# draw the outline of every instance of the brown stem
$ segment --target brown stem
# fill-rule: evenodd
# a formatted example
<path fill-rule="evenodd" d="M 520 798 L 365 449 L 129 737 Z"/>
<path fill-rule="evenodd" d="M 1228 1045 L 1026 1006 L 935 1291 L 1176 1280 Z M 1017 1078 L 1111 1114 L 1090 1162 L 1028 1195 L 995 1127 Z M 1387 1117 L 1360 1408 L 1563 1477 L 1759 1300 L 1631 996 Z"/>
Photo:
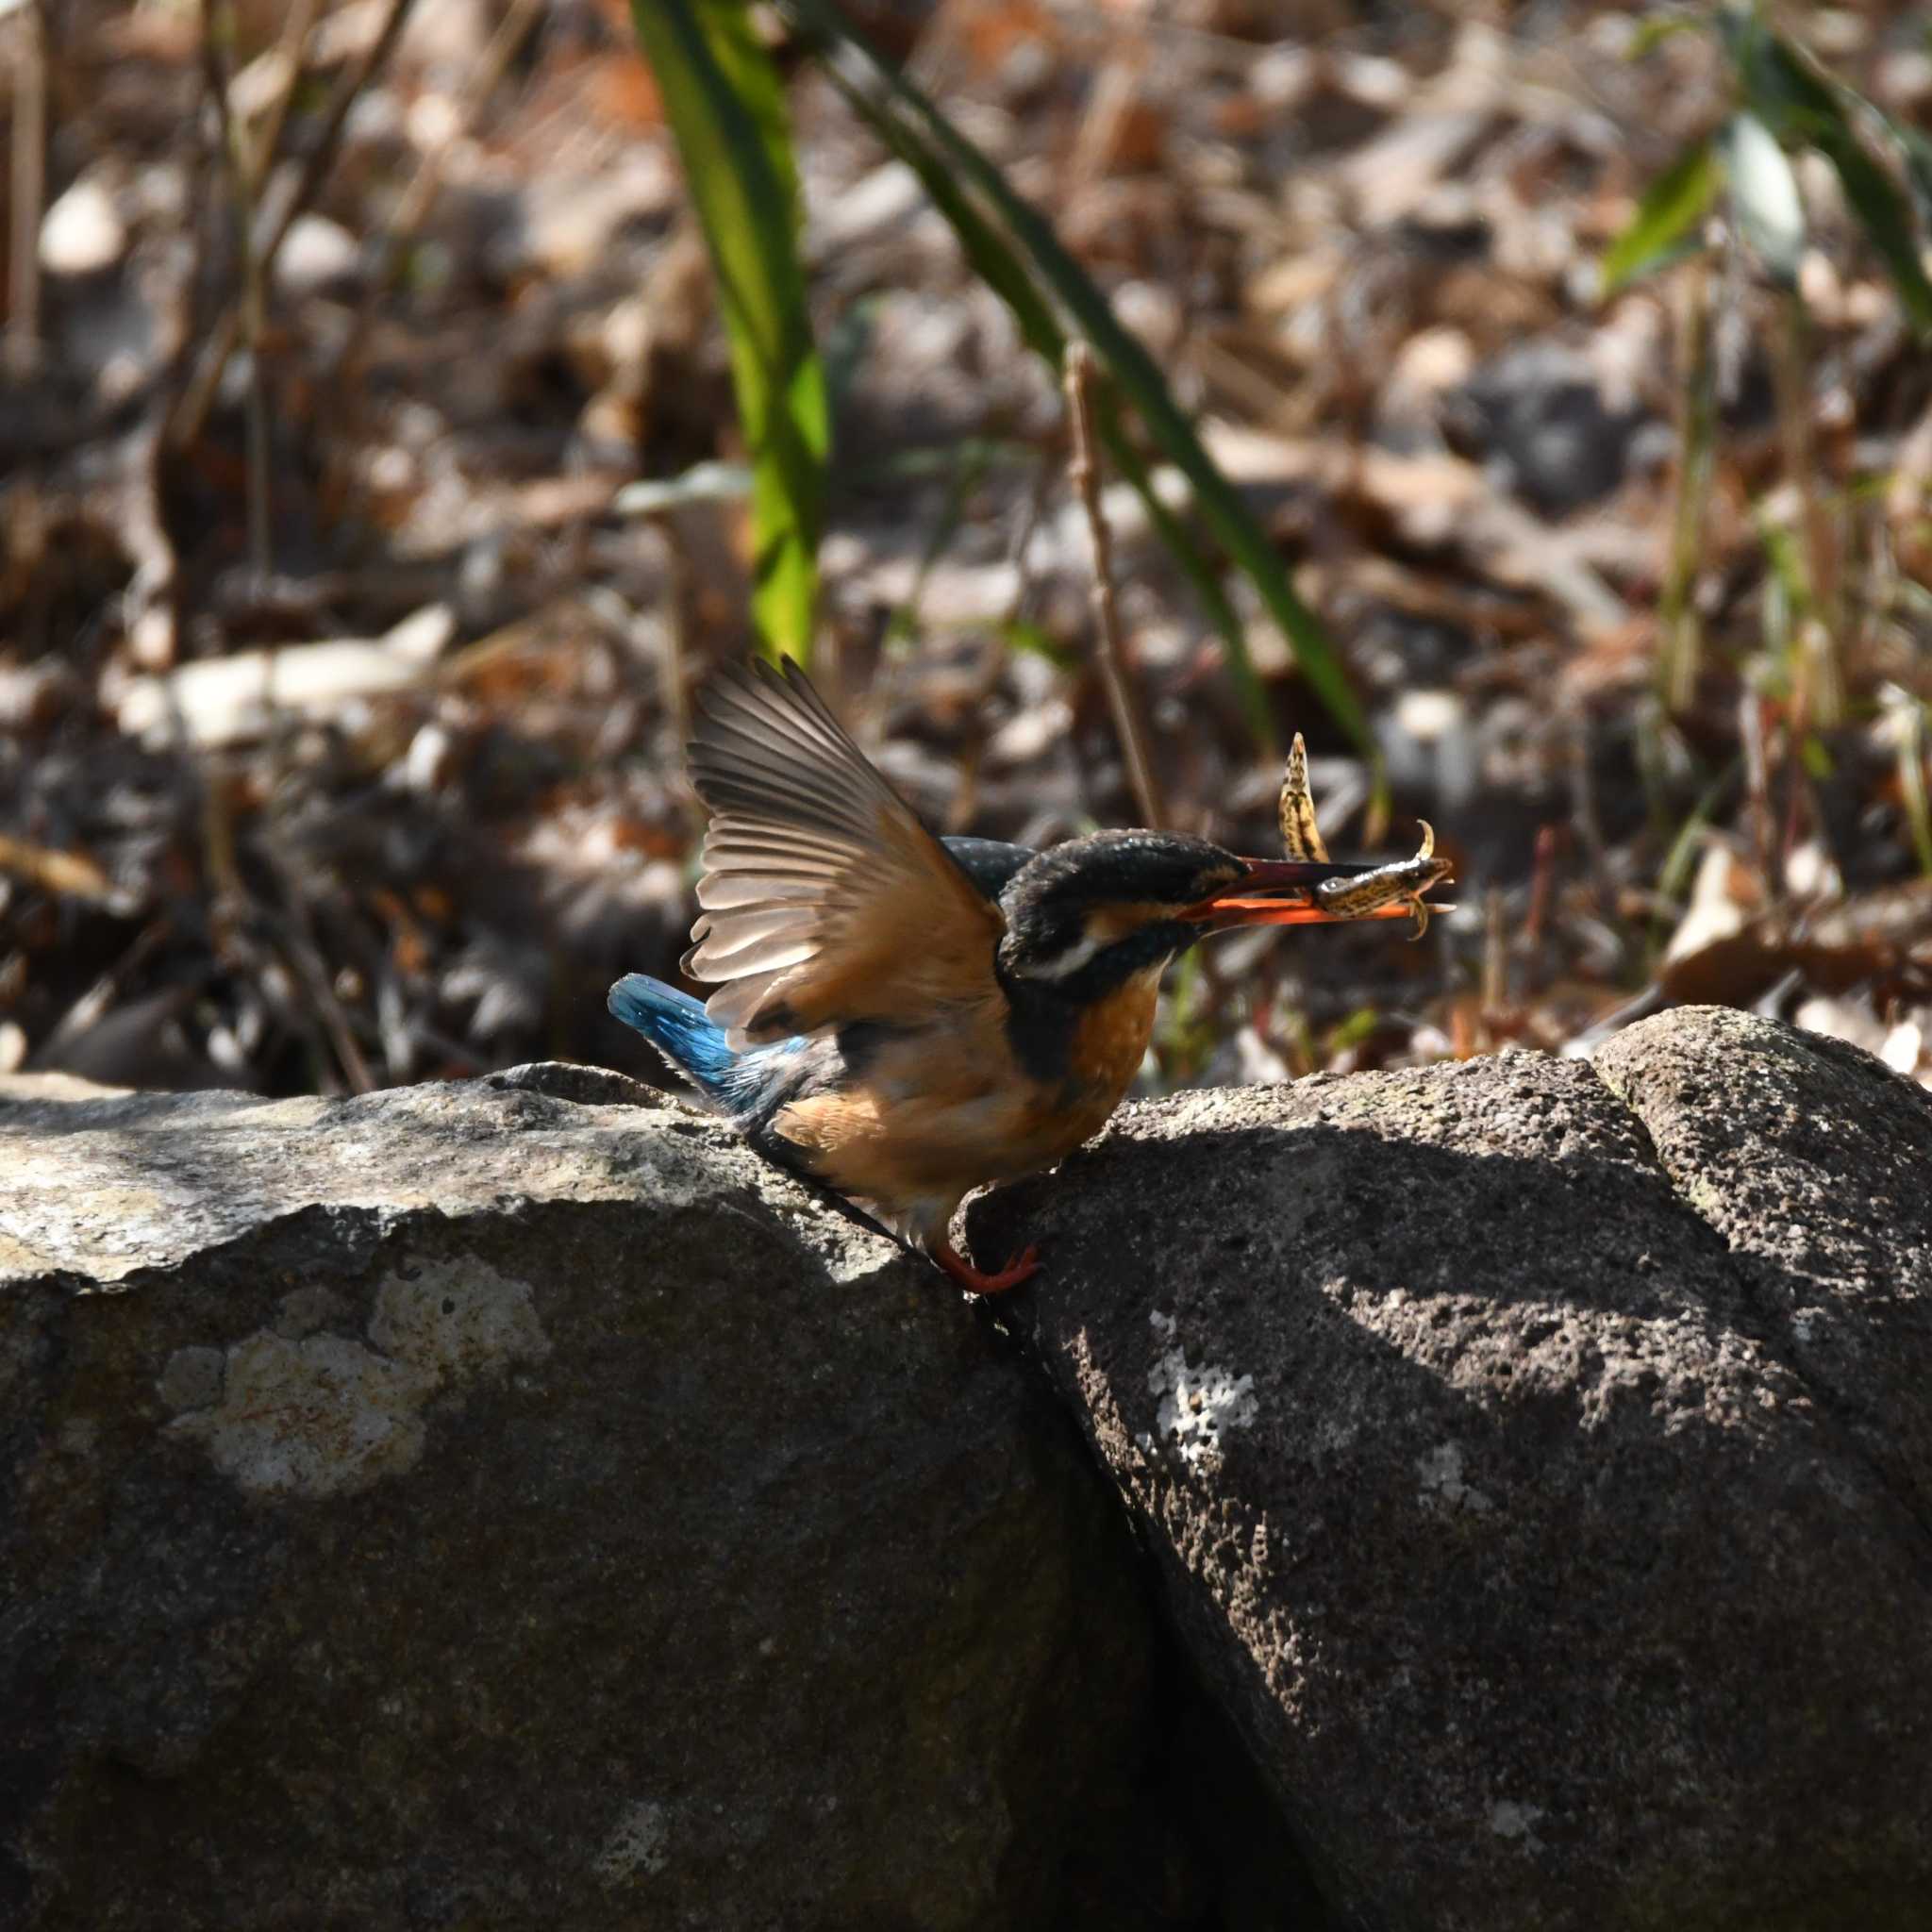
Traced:
<path fill-rule="evenodd" d="M 1541 946 L 1551 908 L 1559 836 L 1558 826 L 1545 823 L 1538 831 L 1534 846 L 1533 868 L 1528 904 L 1523 925 L 1523 937 L 1526 951 L 1533 957 Z"/>
<path fill-rule="evenodd" d="M 1695 603 L 1696 583 L 1703 560 L 1702 536 L 1714 469 L 1717 391 L 1710 277 L 1707 264 L 1692 263 L 1684 275 L 1680 343 L 1682 378 L 1679 395 L 1678 460 L 1668 563 L 1659 601 L 1660 633 L 1657 669 L 1660 699 L 1669 713 L 1688 709 L 1694 698 L 1701 658 L 1702 627 Z"/>
<path fill-rule="evenodd" d="M 1568 772 L 1572 806 L 1571 820 L 1590 865 L 1593 893 L 1600 913 L 1609 920 L 1614 917 L 1615 887 L 1597 805 L 1591 764 L 1591 719 L 1587 707 L 1578 703 L 1569 716 Z"/>
<path fill-rule="evenodd" d="M 279 150 L 283 128 L 302 78 L 306 48 L 318 0 L 294 0 L 277 46 L 285 70 L 283 82 L 267 108 L 247 168 L 253 192 L 258 196 Z"/>
<path fill-rule="evenodd" d="M 25 44 L 14 75 L 12 129 L 10 237 L 7 359 L 23 375 L 33 368 L 39 355 L 39 241 L 43 210 L 47 79 L 46 25 L 38 4 L 26 8 L 17 29 Z"/>
<path fill-rule="evenodd" d="M 246 458 L 244 478 L 249 563 L 257 581 L 266 580 L 272 565 L 268 423 L 264 363 L 265 308 L 262 267 L 255 243 L 255 192 L 260 175 L 249 165 L 230 107 L 228 62 L 223 50 L 235 44 L 237 30 L 234 0 L 203 0 L 201 47 L 206 88 L 214 107 L 218 140 L 242 282 L 241 332 L 249 351 L 249 385 L 246 405 Z"/>
<path fill-rule="evenodd" d="M 1771 361 L 1787 472 L 1799 498 L 1811 617 L 1798 624 L 1793 669 L 1794 721 L 1790 742 L 1795 749 L 1809 729 L 1831 729 L 1842 722 L 1843 615 L 1840 594 L 1836 538 L 1821 490 L 1814 435 L 1805 312 L 1801 296 L 1792 291 L 1780 295 Z"/>
<path fill-rule="evenodd" d="M 310 205 L 333 167 L 348 115 L 358 96 L 389 57 L 415 0 L 390 0 L 390 9 L 367 56 L 358 67 L 339 82 L 329 103 L 324 127 L 308 158 L 296 189 L 285 204 L 265 244 L 258 252 L 260 275 L 266 285 L 281 247 L 295 221 Z M 169 422 L 168 439 L 175 447 L 188 447 L 197 440 L 241 332 L 241 313 L 233 302 L 225 308 L 196 374 L 185 390 Z"/>
<path fill-rule="evenodd" d="M 376 240 L 361 302 L 336 361 L 337 369 L 352 383 L 379 303 L 394 278 L 399 258 L 416 238 L 434 205 L 447 159 L 458 138 L 468 132 L 517 56 L 542 11 L 546 0 L 515 0 L 479 58 L 458 111 L 440 139 L 423 156 L 389 225 Z"/>
<path fill-rule="evenodd" d="M 1090 594 L 1099 639 L 1098 663 L 1140 814 L 1150 828 L 1167 824 L 1167 813 L 1148 748 L 1146 729 L 1130 679 L 1125 647 L 1120 629 L 1112 578 L 1110 535 L 1102 502 L 1091 388 L 1093 358 L 1089 345 L 1075 340 L 1068 345 L 1063 368 L 1071 434 L 1069 475 L 1085 511 L 1092 548 L 1092 581 Z"/>
<path fill-rule="evenodd" d="M 1484 902 L 1485 930 L 1482 974 L 1481 1015 L 1485 1028 L 1492 1031 L 1508 1008 L 1508 956 L 1509 935 L 1507 896 L 1499 886 L 1492 885 L 1486 891 Z"/>
<path fill-rule="evenodd" d="M 1771 757 L 1765 728 L 1765 702 L 1759 691 L 1747 685 L 1739 697 L 1740 741 L 1743 758 L 1748 823 L 1755 862 L 1769 896 L 1774 901 L 1782 894 L 1782 874 L 1774 862 L 1774 810 L 1770 795 Z"/>

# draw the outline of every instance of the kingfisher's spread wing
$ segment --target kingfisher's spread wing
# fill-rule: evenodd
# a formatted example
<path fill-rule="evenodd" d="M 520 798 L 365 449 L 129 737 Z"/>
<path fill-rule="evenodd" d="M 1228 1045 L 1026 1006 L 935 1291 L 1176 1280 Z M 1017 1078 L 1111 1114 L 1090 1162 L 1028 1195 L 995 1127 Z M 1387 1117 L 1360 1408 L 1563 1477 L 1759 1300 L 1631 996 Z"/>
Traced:
<path fill-rule="evenodd" d="M 695 978 L 719 983 L 706 1009 L 741 1045 L 858 1022 L 929 1019 L 937 1005 L 992 994 L 994 951 L 1006 928 L 1003 916 L 862 754 L 795 666 L 788 662 L 780 675 L 766 669 L 717 678 L 696 698 L 699 720 L 688 758 L 694 786 L 710 813 L 697 893 L 702 912 L 683 968 Z"/>

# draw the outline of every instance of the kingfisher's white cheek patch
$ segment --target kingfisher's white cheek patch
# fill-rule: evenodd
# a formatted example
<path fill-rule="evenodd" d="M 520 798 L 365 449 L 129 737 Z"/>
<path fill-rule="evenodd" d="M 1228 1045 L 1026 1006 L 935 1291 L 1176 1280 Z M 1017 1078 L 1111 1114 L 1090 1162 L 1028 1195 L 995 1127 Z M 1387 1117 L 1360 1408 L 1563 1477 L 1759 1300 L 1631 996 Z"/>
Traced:
<path fill-rule="evenodd" d="M 1090 931 L 1081 940 L 1063 951 L 1040 963 L 1023 966 L 1022 971 L 1024 976 L 1041 979 L 1058 980 L 1077 972 L 1091 961 L 1103 944 L 1102 940 Z"/>

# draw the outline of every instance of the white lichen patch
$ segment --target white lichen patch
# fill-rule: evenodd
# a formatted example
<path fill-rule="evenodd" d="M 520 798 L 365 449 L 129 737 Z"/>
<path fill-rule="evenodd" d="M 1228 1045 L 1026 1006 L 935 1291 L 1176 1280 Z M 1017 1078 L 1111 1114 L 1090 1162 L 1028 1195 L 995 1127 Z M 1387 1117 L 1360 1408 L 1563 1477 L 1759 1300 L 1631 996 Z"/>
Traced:
<path fill-rule="evenodd" d="M 168 1425 L 170 1431 L 203 1441 L 217 1468 L 252 1493 L 310 1497 L 356 1491 L 413 1466 L 421 1456 L 425 1431 L 418 1412 L 426 1391 L 417 1372 L 345 1337 L 323 1335 L 296 1342 L 264 1330 L 228 1349 L 220 1405 L 183 1415 Z"/>
<path fill-rule="evenodd" d="M 1465 1481 L 1463 1451 L 1454 1442 L 1444 1442 L 1416 1460 L 1416 1468 L 1422 1484 L 1420 1499 L 1425 1508 L 1446 1507 L 1479 1514 L 1491 1512 L 1495 1507 L 1492 1499 Z"/>
<path fill-rule="evenodd" d="M 608 1885 L 616 1886 L 641 1874 L 652 1874 L 664 1870 L 669 1858 L 669 1819 L 663 1804 L 646 1799 L 630 1805 L 623 1811 L 593 1862 L 594 1873 Z"/>
<path fill-rule="evenodd" d="M 1227 1430 L 1251 1427 L 1259 1414 L 1251 1374 L 1235 1375 L 1230 1370 L 1211 1363 L 1191 1365 L 1178 1343 L 1161 1352 L 1147 1374 L 1148 1389 L 1158 1399 L 1156 1421 L 1159 1440 L 1174 1445 L 1190 1468 L 1219 1461 Z M 1174 1342 L 1177 1325 L 1175 1317 L 1151 1310 L 1150 1324 L 1160 1341 Z"/>
<path fill-rule="evenodd" d="M 426 1441 L 423 1408 L 439 1391 L 501 1377 L 516 1363 L 541 1358 L 551 1351 L 527 1285 L 476 1260 L 425 1262 L 391 1277 L 378 1290 L 367 1341 L 330 1332 L 292 1338 L 278 1326 L 253 1334 L 225 1352 L 205 1348 L 177 1350 L 161 1375 L 160 1391 L 171 1407 L 186 1409 L 168 1428 L 205 1443 L 217 1468 L 252 1493 L 308 1498 L 358 1491 L 415 1466 Z"/>
<path fill-rule="evenodd" d="M 1500 1800 L 1491 1805 L 1489 1824 L 1492 1833 L 1500 1838 L 1521 1841 L 1526 1850 L 1541 1850 L 1541 1841 L 1536 1838 L 1534 1828 L 1546 1814 L 1542 1808 L 1508 1800 Z"/>
<path fill-rule="evenodd" d="M 419 1264 L 411 1278 L 394 1275 L 380 1288 L 369 1329 L 370 1340 L 385 1354 L 415 1369 L 432 1384 L 462 1383 L 503 1373 L 514 1363 L 547 1357 L 551 1346 L 539 1319 L 528 1284 L 468 1258 Z"/>

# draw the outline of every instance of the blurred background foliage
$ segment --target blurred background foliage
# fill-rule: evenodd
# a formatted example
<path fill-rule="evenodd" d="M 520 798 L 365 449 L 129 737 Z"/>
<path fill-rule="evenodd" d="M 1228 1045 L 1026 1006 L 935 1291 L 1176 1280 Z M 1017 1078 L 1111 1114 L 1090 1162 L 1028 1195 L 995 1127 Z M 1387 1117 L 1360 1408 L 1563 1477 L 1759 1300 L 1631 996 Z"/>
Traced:
<path fill-rule="evenodd" d="M 1409 948 L 1384 927 L 1238 937 L 1186 962 L 1168 991 L 1147 1085 L 1274 1077 L 1531 1045 L 1573 1052 L 1658 1004 L 1709 998 L 1780 1012 L 1932 1078 L 1932 822 L 1926 778 L 1932 582 L 1932 36 L 1919 6 L 1650 8 L 1280 0 L 0 0 L 7 281 L 0 370 L 0 1068 L 67 1069 L 115 1082 L 342 1091 L 561 1054 L 644 1071 L 601 998 L 619 970 L 672 972 L 688 925 L 697 817 L 679 771 L 690 692 L 711 666 L 760 647 L 801 655 L 932 824 L 1037 842 L 1136 816 L 1119 724 L 1103 692 L 1058 367 L 1070 339 L 1091 343 L 1131 700 L 1171 821 L 1255 853 L 1274 851 L 1279 745 L 1305 730 L 1325 833 L 1338 853 L 1408 852 L 1421 815 L 1457 859 L 1459 911 Z"/>

